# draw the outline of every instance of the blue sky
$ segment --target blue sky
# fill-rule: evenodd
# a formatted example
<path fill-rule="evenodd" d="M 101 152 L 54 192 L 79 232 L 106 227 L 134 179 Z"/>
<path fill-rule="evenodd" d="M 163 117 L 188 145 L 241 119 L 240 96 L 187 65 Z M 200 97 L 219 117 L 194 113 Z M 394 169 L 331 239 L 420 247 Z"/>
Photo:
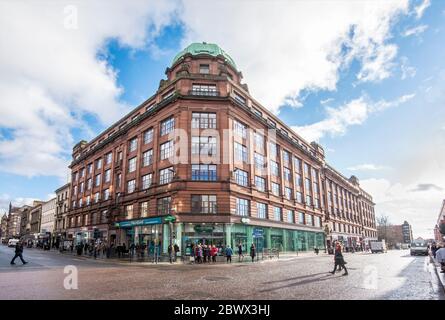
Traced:
<path fill-rule="evenodd" d="M 89 140 L 155 92 L 174 56 L 191 41 L 216 42 L 234 58 L 254 96 L 304 137 L 314 138 L 325 148 L 328 162 L 346 175 L 357 175 L 365 188 L 372 193 L 377 204 L 377 215 L 386 214 L 394 224 L 407 220 L 414 224 L 414 232 L 425 237 L 431 234 L 445 191 L 445 169 L 441 162 L 444 156 L 445 112 L 444 104 L 445 58 L 445 2 L 415 1 L 390 1 L 386 4 L 343 3 L 331 9 L 307 2 L 270 4 L 255 1 L 218 3 L 212 8 L 208 3 L 173 1 L 162 4 L 149 1 L 139 1 L 124 10 L 118 4 L 105 15 L 99 13 L 99 6 L 84 4 L 67 8 L 69 3 L 48 6 L 47 10 L 37 9 L 31 21 L 49 30 L 38 37 L 41 46 L 34 47 L 37 58 L 26 59 L 18 52 L 28 45 L 31 34 L 26 31 L 26 25 L 9 27 L 13 36 L 1 36 L 9 45 L 8 59 L 0 57 L 0 70 L 6 77 L 0 77 L 0 93 L 9 92 L 0 102 L 0 160 L 0 213 L 11 200 L 17 204 L 28 202 L 32 199 L 46 199 L 67 180 L 67 165 L 73 144 L 82 139 Z M 23 5 L 4 3 L 8 16 L 23 12 Z M 40 140 L 42 144 L 38 151 L 33 151 Z M 46 61 L 52 68 L 41 68 Z M 212 18 L 213 8 L 220 14 Z M 285 102 L 290 96 L 295 103 Z"/>

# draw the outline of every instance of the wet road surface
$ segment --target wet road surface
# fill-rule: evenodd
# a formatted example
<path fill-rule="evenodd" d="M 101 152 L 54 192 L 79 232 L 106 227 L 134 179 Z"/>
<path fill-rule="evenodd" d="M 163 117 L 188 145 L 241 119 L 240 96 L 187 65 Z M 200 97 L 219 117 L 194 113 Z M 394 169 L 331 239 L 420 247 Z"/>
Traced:
<path fill-rule="evenodd" d="M 219 299 L 337 299 L 342 300 L 397 299 L 444 300 L 444 293 L 428 257 L 411 257 L 408 250 L 390 251 L 383 254 L 345 254 L 349 275 L 344 277 L 340 271 L 334 275 L 329 273 L 333 268 L 333 256 L 325 255 L 316 256 L 311 254 L 299 257 L 269 260 L 259 263 L 243 263 L 207 265 L 132 263 L 103 259 L 96 260 L 64 254 L 25 248 L 24 255 L 29 264 L 23 266 L 18 258 L 12 267 L 9 263 L 15 249 L 0 245 L 0 299 L 191 299 L 196 300 Z M 74 273 L 64 273 L 65 266 L 75 266 L 78 274 L 77 289 L 66 290 L 64 286 L 67 282 L 66 278 Z"/>

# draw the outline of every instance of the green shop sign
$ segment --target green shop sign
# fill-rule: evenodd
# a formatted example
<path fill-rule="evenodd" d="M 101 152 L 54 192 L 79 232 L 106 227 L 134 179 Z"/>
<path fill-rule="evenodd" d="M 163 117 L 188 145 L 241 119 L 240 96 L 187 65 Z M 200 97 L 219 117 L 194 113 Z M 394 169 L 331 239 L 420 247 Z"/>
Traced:
<path fill-rule="evenodd" d="M 210 225 L 195 225 L 194 228 L 195 232 L 198 233 L 212 233 L 214 229 L 214 226 Z"/>
<path fill-rule="evenodd" d="M 176 217 L 169 215 L 165 217 L 163 217 L 163 221 L 166 222 L 175 222 L 176 218 Z"/>

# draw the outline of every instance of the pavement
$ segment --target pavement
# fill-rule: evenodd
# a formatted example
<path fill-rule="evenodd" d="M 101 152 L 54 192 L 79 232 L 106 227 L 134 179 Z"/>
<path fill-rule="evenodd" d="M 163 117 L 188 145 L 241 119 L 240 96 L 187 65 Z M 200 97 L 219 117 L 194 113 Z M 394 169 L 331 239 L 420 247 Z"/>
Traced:
<path fill-rule="evenodd" d="M 427 256 L 411 257 L 408 250 L 396 250 L 381 254 L 359 253 L 345 254 L 349 276 L 342 276 L 343 273 L 329 274 L 333 267 L 333 256 L 321 253 L 317 256 L 313 253 L 294 255 L 281 255 L 279 259 L 270 259 L 252 263 L 249 258 L 243 263 L 236 262 L 237 256 L 232 264 L 222 263 L 212 264 L 164 263 L 156 264 L 148 262 L 138 263 L 113 259 L 95 259 L 32 249 L 25 249 L 24 256 L 29 263 L 23 266 L 19 260 L 15 266 L 8 265 L 14 250 L 0 245 L 0 299 L 132 299 L 235 300 L 268 299 L 321 300 L 445 300 L 444 288 L 437 276 L 436 267 Z M 66 286 L 67 282 L 75 285 Z"/>
<path fill-rule="evenodd" d="M 445 273 L 442 273 L 441 270 L 442 270 L 440 262 L 436 261 L 433 257 L 430 256 L 430 263 L 431 263 L 435 266 L 436 270 L 436 273 L 439 280 L 444 288 L 445 288 Z"/>

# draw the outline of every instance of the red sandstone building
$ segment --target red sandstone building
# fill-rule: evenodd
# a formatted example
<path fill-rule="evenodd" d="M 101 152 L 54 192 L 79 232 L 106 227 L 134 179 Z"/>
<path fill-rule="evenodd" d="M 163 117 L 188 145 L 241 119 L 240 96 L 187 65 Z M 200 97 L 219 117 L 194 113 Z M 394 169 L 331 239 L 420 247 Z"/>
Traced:
<path fill-rule="evenodd" d="M 166 72 L 167 80 L 161 80 L 158 91 L 130 113 L 89 142 L 81 141 L 73 148 L 72 179 L 66 227 L 67 237 L 80 242 L 95 238 L 114 244 L 135 242 L 147 244 L 160 243 L 164 253 L 170 241 L 177 243 L 183 253 L 188 253 L 191 243 L 210 243 L 218 246 L 243 244 L 246 250 L 253 242 L 259 248 L 276 248 L 286 251 L 302 251 L 329 246 L 333 240 L 341 240 L 348 246 L 359 246 L 366 241 L 377 238 L 374 207 L 371 196 L 361 189 L 357 177 L 346 178 L 326 163 L 323 148 L 314 142 L 309 144 L 251 96 L 234 61 L 215 44 L 194 43 L 178 54 Z"/>
<path fill-rule="evenodd" d="M 445 200 L 443 200 L 439 215 L 437 219 L 436 224 L 434 230 L 434 238 L 436 242 L 444 242 L 445 240 Z"/>

